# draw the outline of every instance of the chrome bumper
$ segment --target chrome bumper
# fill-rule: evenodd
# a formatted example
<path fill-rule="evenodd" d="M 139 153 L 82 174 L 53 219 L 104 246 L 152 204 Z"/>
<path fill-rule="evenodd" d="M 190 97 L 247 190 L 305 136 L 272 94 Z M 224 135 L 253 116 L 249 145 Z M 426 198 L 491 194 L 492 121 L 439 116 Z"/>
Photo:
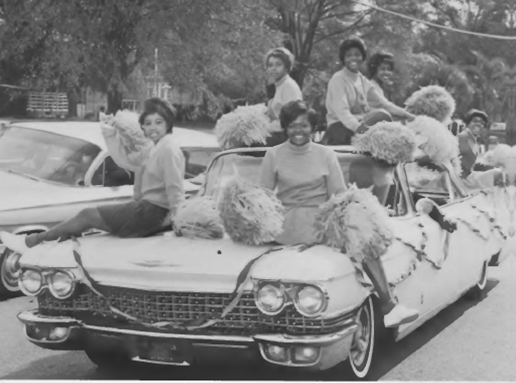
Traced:
<path fill-rule="evenodd" d="M 330 368 L 347 358 L 354 333 L 357 326 L 351 318 L 343 329 L 335 333 L 315 336 L 293 336 L 285 334 L 261 334 L 253 336 L 235 336 L 171 333 L 145 331 L 90 325 L 71 317 L 58 317 L 41 315 L 37 310 L 28 310 L 20 313 L 17 318 L 24 324 L 25 335 L 29 341 L 43 348 L 64 349 L 81 349 L 80 342 L 73 347 L 67 348 L 67 345 L 77 342 L 81 334 L 85 332 L 123 338 L 124 336 L 148 338 L 185 340 L 191 343 L 193 348 L 209 348 L 216 351 L 232 349 L 249 350 L 259 348 L 259 353 L 265 361 L 273 364 L 291 367 L 300 367 L 318 370 Z M 296 350 L 306 348 L 316 351 L 316 358 L 309 361 L 296 361 L 294 357 Z M 270 346 L 279 346 L 285 350 L 286 360 L 274 360 L 268 351 Z M 55 336 L 48 335 L 43 337 L 36 336 L 33 334 L 51 334 L 53 330 L 59 333 Z M 141 360 L 137 357 L 132 360 L 153 363 Z M 46 331 L 38 331 L 42 329 Z"/>

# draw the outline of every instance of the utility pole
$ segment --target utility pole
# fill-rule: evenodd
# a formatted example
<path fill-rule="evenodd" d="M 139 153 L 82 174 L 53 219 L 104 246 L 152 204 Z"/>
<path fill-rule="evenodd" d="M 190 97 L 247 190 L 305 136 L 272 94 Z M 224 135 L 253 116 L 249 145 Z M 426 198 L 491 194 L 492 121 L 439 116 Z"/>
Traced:
<path fill-rule="evenodd" d="M 153 96 L 155 97 L 159 97 L 158 82 L 158 48 L 155 48 L 155 59 L 154 78 L 154 92 Z"/>

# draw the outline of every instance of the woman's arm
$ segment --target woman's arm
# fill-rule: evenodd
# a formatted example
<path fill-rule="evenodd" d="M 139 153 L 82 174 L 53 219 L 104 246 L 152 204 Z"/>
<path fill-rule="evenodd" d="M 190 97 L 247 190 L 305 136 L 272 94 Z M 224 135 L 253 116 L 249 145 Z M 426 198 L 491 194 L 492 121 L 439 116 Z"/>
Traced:
<path fill-rule="evenodd" d="M 390 113 L 394 115 L 406 118 L 409 120 L 413 120 L 416 117 L 404 109 L 392 103 L 379 93 L 375 87 L 371 85 L 367 95 L 370 105 L 374 108 L 384 108 Z"/>
<path fill-rule="evenodd" d="M 159 173 L 163 178 L 171 215 L 174 216 L 178 207 L 184 199 L 184 186 L 183 182 L 185 171 L 185 161 L 184 156 L 179 147 L 173 144 L 161 146 L 160 160 L 159 162 L 160 166 Z"/>
<path fill-rule="evenodd" d="M 129 138 L 123 136 L 113 127 L 103 125 L 101 129 L 105 140 L 108 151 L 115 162 L 118 166 L 127 170 L 135 172 L 140 167 L 141 167 L 150 154 L 150 152 L 154 146 L 151 140 L 143 142 L 143 141 L 137 145 L 134 144 L 130 145 L 127 142 Z"/>
<path fill-rule="evenodd" d="M 260 169 L 260 172 L 258 184 L 263 187 L 273 190 L 275 190 L 277 180 L 274 162 L 275 162 L 275 158 L 273 150 L 269 149 L 266 153 Z"/>
<path fill-rule="evenodd" d="M 347 189 L 341 167 L 335 152 L 330 151 L 327 159 L 329 172 L 327 180 L 328 198 L 329 198 L 333 195 L 339 194 L 345 192 Z"/>

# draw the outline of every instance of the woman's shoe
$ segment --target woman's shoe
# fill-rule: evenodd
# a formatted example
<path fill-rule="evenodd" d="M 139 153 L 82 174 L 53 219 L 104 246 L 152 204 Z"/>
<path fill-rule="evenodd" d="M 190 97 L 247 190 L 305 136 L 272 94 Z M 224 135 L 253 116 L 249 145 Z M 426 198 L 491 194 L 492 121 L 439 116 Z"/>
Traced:
<path fill-rule="evenodd" d="M 403 324 L 409 323 L 415 321 L 419 316 L 418 311 L 413 309 L 409 309 L 402 305 L 396 305 L 389 313 L 384 316 L 384 324 L 386 328 L 390 328 L 397 327 Z"/>
<path fill-rule="evenodd" d="M 18 235 L 6 232 L 0 232 L 0 242 L 8 248 L 13 251 L 17 253 L 23 254 L 25 252 L 29 249 L 25 242 L 26 235 Z"/>

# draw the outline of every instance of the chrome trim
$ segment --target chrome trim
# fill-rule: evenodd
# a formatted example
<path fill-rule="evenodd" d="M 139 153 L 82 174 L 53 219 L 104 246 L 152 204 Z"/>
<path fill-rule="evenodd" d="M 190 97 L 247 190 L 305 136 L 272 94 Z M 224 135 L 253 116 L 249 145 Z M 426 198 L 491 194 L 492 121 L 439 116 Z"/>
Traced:
<path fill-rule="evenodd" d="M 39 295 L 47 286 L 46 280 L 45 276 L 42 271 L 35 268 L 25 268 L 25 270 L 21 271 L 20 272 L 18 279 L 18 285 L 22 293 L 28 296 L 34 297 Z M 41 283 L 38 289 L 34 292 L 32 292 L 26 289 L 23 284 L 22 280 L 23 274 L 28 271 L 37 272 L 41 277 Z"/>
<path fill-rule="evenodd" d="M 133 361 L 143 363 L 160 365 L 175 366 L 182 366 L 187 367 L 191 365 L 189 363 L 185 361 L 181 363 L 168 362 L 150 361 L 152 360 L 141 359 L 141 358 L 137 356 L 130 359 Z"/>
<path fill-rule="evenodd" d="M 194 347 L 222 348 L 226 348 L 245 349 L 249 349 L 250 346 L 246 345 L 225 344 L 223 344 L 203 343 L 195 342 L 191 344 Z"/>
<path fill-rule="evenodd" d="M 256 341 L 261 342 L 274 343 L 282 345 L 288 344 L 289 345 L 324 345 L 333 343 L 352 334 L 358 326 L 353 319 L 348 319 L 343 323 L 349 326 L 335 333 L 317 336 L 312 335 L 300 336 L 294 336 L 282 334 L 262 334 L 254 335 L 253 337 Z"/>
<path fill-rule="evenodd" d="M 82 321 L 70 317 L 58 316 L 52 317 L 39 314 L 37 309 L 32 309 L 20 312 L 17 317 L 22 323 L 26 323 L 33 324 L 33 323 L 40 324 L 52 324 L 57 326 L 70 325 L 82 325 Z"/>

